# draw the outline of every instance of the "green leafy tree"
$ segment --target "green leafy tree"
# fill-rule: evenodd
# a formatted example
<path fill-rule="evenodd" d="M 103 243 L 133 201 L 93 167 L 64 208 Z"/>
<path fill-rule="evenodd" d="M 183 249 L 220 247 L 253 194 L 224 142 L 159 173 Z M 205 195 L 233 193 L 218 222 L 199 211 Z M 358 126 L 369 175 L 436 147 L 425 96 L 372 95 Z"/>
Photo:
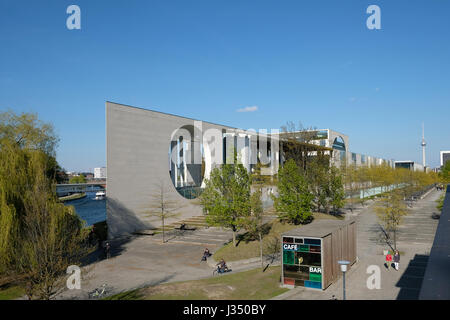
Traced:
<path fill-rule="evenodd" d="M 305 173 L 305 177 L 308 183 L 310 190 L 314 197 L 313 203 L 315 204 L 316 210 L 318 212 L 320 212 L 322 207 L 326 211 L 328 211 L 328 196 L 330 192 L 330 179 L 329 172 L 330 168 L 328 163 L 323 163 L 319 158 L 315 158 L 317 159 L 311 160 L 307 171 L 302 171 Z"/>
<path fill-rule="evenodd" d="M 262 191 L 259 189 L 251 194 L 250 199 L 251 210 L 251 214 L 243 219 L 242 225 L 251 235 L 255 235 L 258 239 L 259 243 L 260 255 L 261 267 L 264 267 L 263 262 L 263 207 L 261 199 Z"/>
<path fill-rule="evenodd" d="M 307 223 L 312 220 L 312 214 L 311 209 L 313 205 L 313 199 L 314 197 L 309 190 L 306 180 L 300 173 L 299 169 L 294 160 L 291 159 L 286 161 L 283 167 L 279 169 L 278 176 L 278 196 L 273 196 L 274 202 L 274 206 L 278 214 L 279 219 L 288 221 L 295 224 Z"/>
<path fill-rule="evenodd" d="M 59 140 L 54 133 L 54 129 L 52 124 L 43 122 L 38 119 L 37 114 L 31 113 L 23 113 L 18 115 L 11 111 L 0 113 L 0 141 L 7 141 L 16 144 L 21 150 L 39 150 L 50 156 L 54 156 L 57 144 Z"/>
<path fill-rule="evenodd" d="M 450 183 L 450 161 L 446 161 L 441 170 L 440 177 L 443 183 Z"/>
<path fill-rule="evenodd" d="M 69 183 L 75 184 L 82 183 L 86 183 L 86 179 L 83 174 L 80 174 L 80 175 L 72 177 L 71 179 L 70 177 Z"/>
<path fill-rule="evenodd" d="M 329 178 L 330 182 L 329 191 L 329 195 L 330 203 L 334 212 L 336 212 L 340 209 L 345 206 L 345 192 L 343 182 L 343 178 L 338 168 L 332 166 L 329 171 Z"/>
<path fill-rule="evenodd" d="M 366 193 L 368 188 L 370 184 L 369 176 L 368 175 L 368 171 L 369 169 L 367 165 L 363 165 L 358 168 L 357 173 L 357 182 L 358 180 L 359 187 L 361 194 L 361 203 L 364 207 L 365 203 Z"/>
<path fill-rule="evenodd" d="M 341 170 L 343 173 L 344 177 L 344 181 L 349 197 L 348 201 L 350 205 L 350 211 L 354 209 L 359 197 L 359 193 L 360 189 L 358 183 L 359 178 L 358 175 L 358 168 L 353 164 L 349 164 L 351 165 L 344 164 Z"/>
<path fill-rule="evenodd" d="M 68 264 L 76 264 L 89 249 L 82 241 L 83 235 L 82 222 L 74 213 L 72 208 L 58 203 L 53 189 L 54 175 L 48 172 L 54 172 L 56 164 L 54 158 L 57 139 L 50 124 L 43 123 L 33 114 L 25 114 L 17 115 L 11 112 L 0 113 L 0 278 L 5 279 L 23 279 L 27 284 L 27 293 L 29 297 L 48 299 L 55 294 L 58 282 L 64 274 L 65 268 Z"/>
<path fill-rule="evenodd" d="M 199 201 L 206 215 L 206 222 L 211 225 L 224 227 L 232 229 L 233 235 L 233 243 L 236 247 L 236 232 L 241 228 L 244 223 L 245 218 L 249 216 L 251 212 L 251 181 L 250 176 L 245 168 L 242 164 L 224 164 L 219 167 L 213 169 L 210 174 L 210 178 L 205 180 L 205 188 L 199 197 Z"/>
<path fill-rule="evenodd" d="M 21 243 L 19 247 L 15 248 L 18 255 L 17 267 L 19 272 L 26 275 L 26 293 L 29 299 L 35 298 L 49 300 L 65 288 L 65 272 L 70 265 L 76 265 L 93 250 L 87 242 L 89 232 L 88 228 L 83 228 L 83 224 L 76 214 L 72 206 L 66 206 L 57 202 L 55 196 L 49 187 L 48 177 L 39 173 L 35 183 L 24 195 L 25 202 L 24 233 L 21 238 Z"/>

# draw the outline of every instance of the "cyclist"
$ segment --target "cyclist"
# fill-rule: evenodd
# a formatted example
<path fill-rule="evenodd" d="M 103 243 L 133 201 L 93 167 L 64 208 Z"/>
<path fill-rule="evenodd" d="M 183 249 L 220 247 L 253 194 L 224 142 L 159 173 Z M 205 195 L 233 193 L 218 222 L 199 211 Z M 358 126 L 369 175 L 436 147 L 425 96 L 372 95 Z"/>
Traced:
<path fill-rule="evenodd" d="M 228 268 L 224 259 L 222 258 L 217 265 L 218 269 L 218 273 L 223 273 L 227 271 L 228 269 Z"/>

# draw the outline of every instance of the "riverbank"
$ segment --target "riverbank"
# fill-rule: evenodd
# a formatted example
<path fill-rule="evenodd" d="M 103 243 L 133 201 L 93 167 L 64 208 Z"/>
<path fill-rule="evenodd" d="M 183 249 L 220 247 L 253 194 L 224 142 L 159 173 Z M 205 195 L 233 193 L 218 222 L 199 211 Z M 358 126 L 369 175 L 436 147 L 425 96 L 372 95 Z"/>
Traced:
<path fill-rule="evenodd" d="M 62 197 L 58 197 L 59 201 L 64 202 L 72 200 L 75 200 L 85 198 L 87 196 L 86 193 L 76 193 L 74 194 Z"/>

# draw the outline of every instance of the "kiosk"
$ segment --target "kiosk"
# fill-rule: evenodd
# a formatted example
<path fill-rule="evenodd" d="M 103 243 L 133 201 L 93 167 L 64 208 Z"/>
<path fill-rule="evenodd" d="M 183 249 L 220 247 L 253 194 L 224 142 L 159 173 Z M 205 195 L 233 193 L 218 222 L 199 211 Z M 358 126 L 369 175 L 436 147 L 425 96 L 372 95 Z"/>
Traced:
<path fill-rule="evenodd" d="M 287 287 L 302 286 L 321 290 L 325 289 L 332 283 L 341 276 L 340 268 L 337 261 L 344 260 L 349 261 L 349 269 L 356 260 L 356 224 L 355 220 L 348 220 L 344 221 L 334 220 L 317 220 L 308 225 L 302 226 L 282 234 L 282 270 L 281 277 L 282 285 Z"/>

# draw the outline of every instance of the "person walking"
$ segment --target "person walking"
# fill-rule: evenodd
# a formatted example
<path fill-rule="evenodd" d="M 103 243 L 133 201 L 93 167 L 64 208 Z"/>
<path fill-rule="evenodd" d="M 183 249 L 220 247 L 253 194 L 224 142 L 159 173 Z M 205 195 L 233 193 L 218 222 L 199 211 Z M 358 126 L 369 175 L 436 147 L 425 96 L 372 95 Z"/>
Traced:
<path fill-rule="evenodd" d="M 208 248 L 206 248 L 203 254 L 203 256 L 201 260 L 202 261 L 207 261 L 207 258 L 211 256 L 211 254 Z"/>
<path fill-rule="evenodd" d="M 396 250 L 394 256 L 394 265 L 396 270 L 398 271 L 399 267 L 400 255 L 398 250 Z"/>
<path fill-rule="evenodd" d="M 106 242 L 105 249 L 105 253 L 106 259 L 109 259 L 110 257 L 110 246 L 109 242 Z"/>
<path fill-rule="evenodd" d="M 392 262 L 392 256 L 388 250 L 388 252 L 386 256 L 386 262 L 387 268 L 389 271 L 390 266 Z"/>

